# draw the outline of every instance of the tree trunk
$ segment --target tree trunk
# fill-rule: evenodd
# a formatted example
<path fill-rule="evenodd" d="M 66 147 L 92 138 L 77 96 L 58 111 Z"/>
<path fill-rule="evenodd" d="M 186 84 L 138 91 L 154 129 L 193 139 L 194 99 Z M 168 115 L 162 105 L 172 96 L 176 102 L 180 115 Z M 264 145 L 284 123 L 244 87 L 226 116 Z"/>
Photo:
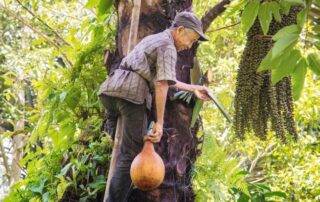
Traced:
<path fill-rule="evenodd" d="M 5 170 L 4 177 L 5 175 L 7 179 L 9 183 L 10 185 L 11 183 L 11 171 L 8 161 L 7 152 L 6 154 L 5 149 L 3 145 L 2 139 L 0 136 L 0 157 L 2 158 L 3 164 Z M 0 134 L 1 136 L 4 131 L 0 125 Z"/>
<path fill-rule="evenodd" d="M 21 172 L 22 170 L 19 164 L 19 163 L 23 156 L 23 148 L 26 142 L 26 135 L 24 134 L 25 124 L 25 112 L 24 112 L 26 100 L 25 99 L 25 91 L 24 89 L 20 89 L 18 93 L 18 95 L 19 105 L 22 106 L 23 112 L 22 116 L 21 116 L 20 120 L 17 121 L 15 127 L 15 131 L 21 131 L 13 136 L 12 138 L 13 150 L 13 156 L 11 168 L 12 176 L 12 184 L 20 180 L 21 176 Z M 25 77 L 22 73 L 19 78 L 19 82 L 22 87 L 25 83 L 23 82 Z"/>
<path fill-rule="evenodd" d="M 170 97 L 178 90 L 170 89 L 168 95 L 166 106 L 163 136 L 160 143 L 155 145 L 155 149 L 163 159 L 165 164 L 166 172 L 164 181 L 160 187 L 152 191 L 143 192 L 135 188 L 130 195 L 130 201 L 171 201 L 194 201 L 194 194 L 191 183 L 191 170 L 197 156 L 200 152 L 197 146 L 201 142 L 196 136 L 199 124 L 196 124 L 195 128 L 191 129 L 189 128 L 192 116 L 193 104 L 189 105 L 181 101 L 170 101 Z M 160 32 L 169 27 L 177 12 L 186 10 L 191 12 L 192 8 L 192 0 L 182 0 L 165 1 L 157 0 L 147 0 L 141 2 L 141 9 L 139 26 L 138 31 L 138 42 L 146 36 Z M 124 0 L 119 0 L 114 3 L 118 14 L 118 20 L 116 40 L 116 49 L 114 53 L 107 51 L 106 65 L 109 71 L 118 67 L 127 50 L 130 26 L 130 19 L 132 8 L 132 4 Z M 176 68 L 176 75 L 178 80 L 186 83 L 190 83 L 190 69 L 192 68 L 197 46 L 194 46 L 191 50 L 180 52 L 178 56 Z M 220 4 L 214 7 L 202 18 L 206 30 L 212 21 L 221 13 L 226 9 L 223 7 L 231 2 L 228 0 L 223 0 Z M 106 131 L 115 131 L 107 127 L 117 125 L 105 122 Z M 149 121 L 154 119 L 154 107 L 149 118 Z"/>

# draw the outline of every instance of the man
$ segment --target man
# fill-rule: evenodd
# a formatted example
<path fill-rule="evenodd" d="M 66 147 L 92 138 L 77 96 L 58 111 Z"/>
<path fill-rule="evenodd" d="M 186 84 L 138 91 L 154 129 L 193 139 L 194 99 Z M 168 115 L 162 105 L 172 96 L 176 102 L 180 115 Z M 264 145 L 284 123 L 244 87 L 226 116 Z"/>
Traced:
<path fill-rule="evenodd" d="M 168 89 L 170 85 L 182 90 L 194 92 L 197 97 L 203 100 L 210 100 L 207 95 L 208 89 L 203 86 L 186 84 L 176 80 L 175 68 L 177 57 L 177 51 L 181 51 L 192 47 L 193 43 L 199 40 L 206 41 L 207 39 L 202 30 L 202 23 L 193 13 L 187 12 L 181 12 L 175 18 L 172 26 L 164 31 L 153 35 L 148 36 L 141 40 L 135 47 L 121 62 L 120 67 L 110 74 L 109 78 L 101 85 L 99 93 L 102 102 L 109 112 L 116 113 L 123 118 L 123 134 L 119 158 L 116 167 L 114 175 L 111 181 L 108 201 L 113 202 L 126 202 L 131 183 L 130 176 L 130 165 L 134 158 L 141 150 L 143 146 L 143 138 L 147 131 L 147 110 L 150 110 L 152 100 L 150 90 L 154 89 L 155 96 L 156 116 L 156 123 L 154 124 L 152 134 L 146 138 L 155 143 L 160 141 L 163 131 L 163 127 L 165 106 Z"/>

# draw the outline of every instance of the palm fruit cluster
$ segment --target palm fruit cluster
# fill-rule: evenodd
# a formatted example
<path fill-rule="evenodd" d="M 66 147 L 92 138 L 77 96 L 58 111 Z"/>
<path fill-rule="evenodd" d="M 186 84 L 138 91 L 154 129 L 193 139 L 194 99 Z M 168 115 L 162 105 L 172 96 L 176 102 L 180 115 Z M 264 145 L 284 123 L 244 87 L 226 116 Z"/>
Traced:
<path fill-rule="evenodd" d="M 275 85 L 272 85 L 271 80 L 271 71 L 257 72 L 257 69 L 263 59 L 272 47 L 273 43 L 271 36 L 284 27 L 296 23 L 296 17 L 299 11 L 301 11 L 301 7 L 292 7 L 288 15 L 283 15 L 281 22 L 272 21 L 269 30 L 268 35 L 263 35 L 258 18 L 247 34 L 247 42 L 240 63 L 238 71 L 237 80 L 235 102 L 235 110 L 234 125 L 237 137 L 244 138 L 244 133 L 253 131 L 255 135 L 265 140 L 268 130 L 273 130 L 280 139 L 285 142 L 287 133 L 291 135 L 294 139 L 297 139 L 297 132 L 294 119 L 293 108 L 293 103 L 291 83 L 290 77 L 285 77 Z"/>

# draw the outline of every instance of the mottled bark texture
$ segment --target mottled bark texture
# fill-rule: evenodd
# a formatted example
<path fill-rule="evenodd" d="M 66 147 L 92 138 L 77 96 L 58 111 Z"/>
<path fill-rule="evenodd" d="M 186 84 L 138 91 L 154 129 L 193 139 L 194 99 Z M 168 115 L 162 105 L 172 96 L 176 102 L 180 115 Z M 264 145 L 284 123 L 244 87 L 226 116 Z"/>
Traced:
<path fill-rule="evenodd" d="M 188 105 L 181 101 L 170 101 L 170 97 L 178 90 L 170 89 L 166 105 L 164 129 L 164 133 L 160 143 L 156 145 L 156 150 L 163 159 L 165 164 L 166 170 L 165 180 L 161 186 L 155 190 L 149 192 L 145 192 L 135 189 L 130 196 L 130 201 L 158 202 L 175 201 L 194 201 L 195 198 L 191 183 L 191 175 L 192 167 L 197 157 L 200 153 L 198 146 L 201 141 L 196 135 L 199 124 L 193 129 L 189 129 L 194 104 Z M 192 8 L 192 0 L 171 0 L 169 1 L 153 0 L 142 1 L 139 29 L 138 34 L 138 42 L 147 35 L 158 33 L 169 27 L 177 12 L 186 10 L 191 12 Z M 106 65 L 109 72 L 118 67 L 119 63 L 123 57 L 126 49 L 130 25 L 130 19 L 132 6 L 130 1 L 121 0 L 114 2 L 118 13 L 118 29 L 116 39 L 116 49 L 115 53 L 107 52 Z M 186 83 L 190 83 L 190 70 L 193 66 L 193 59 L 195 56 L 197 45 L 190 50 L 181 52 L 178 55 L 176 70 L 177 79 Z M 228 0 L 224 0 L 208 11 L 202 19 L 206 30 L 212 21 L 221 13 L 226 9 L 223 7 L 231 2 Z M 109 131 L 112 135 L 114 132 L 115 122 L 116 118 L 109 114 L 104 125 L 104 130 Z M 152 120 L 154 116 L 150 115 L 149 119 Z"/>
<path fill-rule="evenodd" d="M 273 20 L 271 23 L 268 36 L 263 36 L 263 35 L 258 18 L 247 34 L 247 43 L 243 53 L 238 72 L 237 81 L 235 101 L 235 111 L 234 124 L 236 133 L 238 137 L 243 138 L 246 131 L 253 131 L 258 136 L 263 139 L 265 138 L 268 130 L 268 121 L 271 120 L 271 128 L 282 141 L 286 142 L 286 133 L 289 133 L 293 138 L 297 139 L 297 134 L 293 112 L 293 101 L 291 91 L 291 84 L 290 77 L 285 77 L 275 85 L 271 85 L 270 71 L 265 71 L 260 73 L 256 71 L 259 65 L 268 52 L 273 47 L 273 42 L 270 36 L 275 34 L 283 27 L 296 23 L 296 18 L 297 14 L 301 9 L 301 7 L 292 7 L 288 15 L 282 16 L 282 21 L 279 23 Z"/>

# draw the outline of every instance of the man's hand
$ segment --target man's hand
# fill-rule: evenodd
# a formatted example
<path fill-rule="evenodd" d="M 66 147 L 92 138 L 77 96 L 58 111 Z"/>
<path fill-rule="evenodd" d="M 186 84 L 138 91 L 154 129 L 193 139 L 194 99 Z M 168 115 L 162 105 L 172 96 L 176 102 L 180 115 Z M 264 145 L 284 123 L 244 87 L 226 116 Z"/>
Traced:
<path fill-rule="evenodd" d="M 208 88 L 204 86 L 196 85 L 195 88 L 195 90 L 193 91 L 197 98 L 198 98 L 204 101 L 208 101 L 212 99 L 209 96 L 209 90 Z"/>
<path fill-rule="evenodd" d="M 211 100 L 209 96 L 208 97 L 209 90 L 208 88 L 204 86 L 198 85 L 187 84 L 179 81 L 176 81 L 176 84 L 173 86 L 181 90 L 192 92 L 196 95 L 196 97 L 202 100 L 207 101 Z"/>
<path fill-rule="evenodd" d="M 153 127 L 151 134 L 148 134 L 146 138 L 146 139 L 152 141 L 150 142 L 156 143 L 160 142 L 161 138 L 163 134 L 163 124 L 156 122 Z"/>

